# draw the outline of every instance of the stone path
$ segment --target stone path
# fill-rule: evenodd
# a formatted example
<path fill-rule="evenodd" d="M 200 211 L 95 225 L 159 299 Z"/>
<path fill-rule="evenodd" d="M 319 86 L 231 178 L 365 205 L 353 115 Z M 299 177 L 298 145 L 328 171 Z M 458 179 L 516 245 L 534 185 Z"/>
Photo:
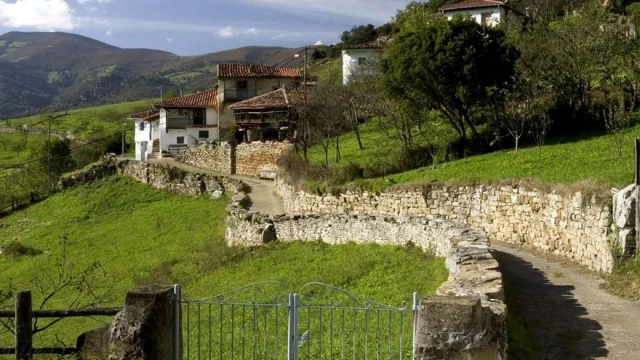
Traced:
<path fill-rule="evenodd" d="M 174 161 L 173 159 L 160 159 L 158 160 L 149 160 L 150 163 L 155 163 L 173 166 L 190 172 L 199 173 L 204 173 L 219 176 L 228 176 L 242 181 L 250 187 L 248 196 L 250 200 L 249 209 L 252 212 L 259 212 L 268 215 L 280 215 L 284 214 L 284 205 L 279 196 L 275 194 L 275 185 L 274 181 L 268 180 L 264 180 L 247 176 L 225 174 L 217 172 L 206 170 Z"/>
<path fill-rule="evenodd" d="M 518 312 L 530 328 L 540 345 L 538 359 L 555 360 L 608 358 L 613 359 L 640 359 L 640 303 L 625 300 L 609 294 L 599 286 L 604 282 L 599 276 L 567 260 L 545 255 L 504 243 L 492 242 L 505 280 L 514 292 L 519 304 Z"/>

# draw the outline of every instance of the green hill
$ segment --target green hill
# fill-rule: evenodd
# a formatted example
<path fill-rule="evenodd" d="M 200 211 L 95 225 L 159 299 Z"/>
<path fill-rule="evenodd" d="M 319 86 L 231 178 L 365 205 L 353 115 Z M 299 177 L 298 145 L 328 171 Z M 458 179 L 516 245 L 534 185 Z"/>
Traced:
<path fill-rule="evenodd" d="M 127 290 L 137 285 L 149 283 L 181 283 L 184 293 L 193 299 L 208 297 L 249 284 L 265 280 L 283 281 L 294 289 L 310 281 L 325 282 L 388 304 L 399 304 L 404 300 L 410 300 L 413 291 L 431 295 L 447 276 L 442 260 L 429 257 L 417 249 L 400 249 L 393 247 L 347 245 L 331 246 L 318 243 L 280 244 L 257 249 L 227 249 L 224 242 L 227 199 L 215 200 L 179 196 L 156 190 L 127 178 L 115 176 L 60 193 L 38 204 L 0 220 L 0 247 L 5 247 L 5 254 L 0 254 L 0 291 L 12 286 L 17 289 L 33 289 L 36 303 L 43 299 L 36 289 L 37 279 L 45 279 L 44 274 L 54 274 L 64 251 L 67 264 L 74 274 L 97 264 L 99 270 L 91 273 L 91 280 L 102 287 L 114 284 L 107 305 L 121 305 Z M 103 319 L 65 320 L 36 338 L 36 346 L 53 345 L 57 337 L 71 344 L 81 332 L 100 326 Z M 65 308 L 77 293 L 76 289 L 66 289 L 47 304 L 46 308 Z M 20 251 L 10 252 L 6 250 L 8 244 L 18 242 L 39 255 L 14 255 Z M 0 343 L 7 344 L 10 338 L 3 328 L 0 332 Z M 26 249 L 13 244 L 12 249 Z"/>

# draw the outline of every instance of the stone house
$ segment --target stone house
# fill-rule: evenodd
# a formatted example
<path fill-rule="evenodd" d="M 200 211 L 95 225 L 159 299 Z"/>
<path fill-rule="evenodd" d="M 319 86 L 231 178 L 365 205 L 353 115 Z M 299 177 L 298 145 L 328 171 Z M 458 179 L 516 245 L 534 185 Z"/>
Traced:
<path fill-rule="evenodd" d="M 241 102 L 270 93 L 282 88 L 293 88 L 300 85 L 303 80 L 303 74 L 301 70 L 297 68 L 287 67 L 277 67 L 249 64 L 219 64 L 217 68 L 218 82 L 218 91 L 217 95 L 218 107 L 218 117 L 220 121 L 220 127 L 225 133 L 224 138 L 233 137 L 237 129 L 234 110 L 229 107 L 236 103 Z"/>
<path fill-rule="evenodd" d="M 457 14 L 469 15 L 479 24 L 489 26 L 496 26 L 502 22 L 507 21 L 519 21 L 523 14 L 509 6 L 506 1 L 490 0 L 470 0 L 462 2 L 448 5 L 440 8 L 441 13 L 450 20 Z"/>

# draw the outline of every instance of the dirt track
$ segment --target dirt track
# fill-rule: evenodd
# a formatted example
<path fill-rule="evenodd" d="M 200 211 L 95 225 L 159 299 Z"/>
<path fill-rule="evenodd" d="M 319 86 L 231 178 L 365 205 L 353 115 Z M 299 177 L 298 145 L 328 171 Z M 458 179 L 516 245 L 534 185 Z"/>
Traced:
<path fill-rule="evenodd" d="M 609 294 L 601 288 L 603 280 L 595 274 L 567 260 L 540 254 L 511 245 L 494 242 L 495 254 L 499 262 L 505 280 L 514 291 L 518 300 L 519 309 L 515 309 L 527 323 L 540 346 L 538 358 L 547 360 L 590 359 L 602 358 L 619 359 L 640 359 L 640 303 L 625 300 Z"/>

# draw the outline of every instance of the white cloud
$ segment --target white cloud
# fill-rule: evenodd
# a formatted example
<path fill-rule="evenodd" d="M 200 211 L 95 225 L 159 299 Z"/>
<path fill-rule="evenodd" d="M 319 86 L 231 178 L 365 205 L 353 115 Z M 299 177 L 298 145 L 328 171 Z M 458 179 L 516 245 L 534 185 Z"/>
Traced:
<path fill-rule="evenodd" d="M 111 2 L 111 0 L 77 0 L 78 3 L 82 5 L 85 5 L 89 3 L 94 2 L 100 4 L 106 4 Z"/>
<path fill-rule="evenodd" d="M 258 34 L 258 32 L 256 28 L 250 28 L 245 31 L 245 34 L 250 35 L 254 35 Z"/>
<path fill-rule="evenodd" d="M 345 16 L 350 17 L 357 17 L 371 21 L 380 22 L 386 22 L 396 15 L 397 10 L 404 9 L 411 0 L 306 0 L 302 1 L 280 0 L 243 0 L 246 2 L 269 8 L 276 8 L 283 11 L 291 11 L 308 14 L 310 12 Z"/>
<path fill-rule="evenodd" d="M 321 40 L 318 41 L 313 45 L 318 46 L 324 45 L 324 42 Z"/>
<path fill-rule="evenodd" d="M 229 38 L 234 36 L 235 34 L 233 28 L 230 26 L 218 30 L 217 34 L 222 38 Z"/>
<path fill-rule="evenodd" d="M 106 33 L 107 36 L 109 36 L 113 35 L 113 32 L 110 28 Z"/>
<path fill-rule="evenodd" d="M 75 28 L 74 11 L 65 0 L 18 0 L 14 3 L 10 3 L 5 0 L 0 0 L 0 26 L 11 28 L 34 28 L 40 30 L 50 31 L 59 30 L 71 30 Z"/>
<path fill-rule="evenodd" d="M 171 37 L 168 37 L 165 39 L 167 43 L 173 43 L 174 41 L 175 40 Z"/>

